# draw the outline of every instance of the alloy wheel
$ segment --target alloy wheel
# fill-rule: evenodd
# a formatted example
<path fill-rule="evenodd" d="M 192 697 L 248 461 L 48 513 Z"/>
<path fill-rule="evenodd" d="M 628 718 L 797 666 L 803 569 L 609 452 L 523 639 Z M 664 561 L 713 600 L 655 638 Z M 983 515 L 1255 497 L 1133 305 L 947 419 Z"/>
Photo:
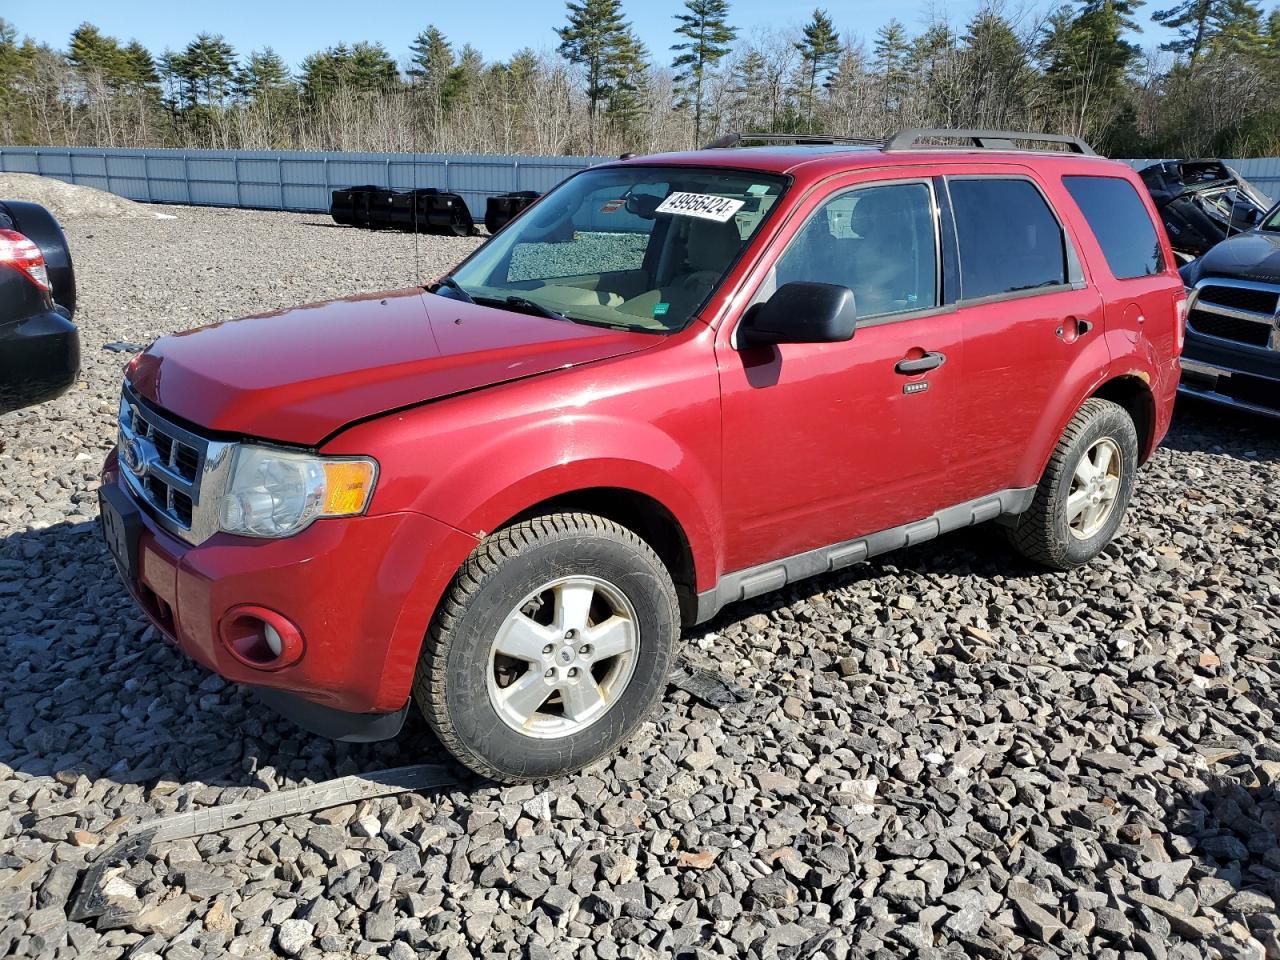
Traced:
<path fill-rule="evenodd" d="M 632 604 L 616 586 L 594 576 L 571 576 L 550 581 L 528 594 L 507 616 L 493 640 L 488 660 L 487 687 L 491 704 L 506 725 L 527 736 L 545 739 L 567 737 L 584 729 L 604 716 L 621 696 L 633 676 L 639 644 L 638 620 Z"/>
<path fill-rule="evenodd" d="M 1115 506 L 1121 486 L 1122 455 L 1116 442 L 1107 436 L 1098 440 L 1087 449 L 1076 466 L 1066 504 L 1067 523 L 1071 534 L 1078 539 L 1085 540 L 1092 538 L 1104 527 Z"/>

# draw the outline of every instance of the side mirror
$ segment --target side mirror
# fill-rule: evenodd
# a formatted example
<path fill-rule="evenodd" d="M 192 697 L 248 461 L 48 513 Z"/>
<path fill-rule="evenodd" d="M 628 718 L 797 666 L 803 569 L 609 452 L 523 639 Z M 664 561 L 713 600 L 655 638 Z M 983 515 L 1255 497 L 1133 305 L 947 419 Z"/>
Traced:
<path fill-rule="evenodd" d="M 768 300 L 754 305 L 748 310 L 737 330 L 739 343 L 743 348 L 786 343 L 819 343 L 848 341 L 853 337 L 856 325 L 855 297 L 853 291 L 844 286 L 819 282 L 797 281 L 780 286 Z"/>

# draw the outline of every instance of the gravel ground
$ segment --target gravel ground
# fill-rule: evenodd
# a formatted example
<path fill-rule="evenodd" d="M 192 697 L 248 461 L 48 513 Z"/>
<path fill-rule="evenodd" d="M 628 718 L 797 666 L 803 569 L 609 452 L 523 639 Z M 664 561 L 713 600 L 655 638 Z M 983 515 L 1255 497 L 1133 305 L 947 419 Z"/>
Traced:
<path fill-rule="evenodd" d="M 643 956 L 894 957 L 1280 958 L 1280 701 L 1280 535 L 1280 427 L 1193 406 L 1179 410 L 1172 435 L 1142 476 L 1128 528 L 1103 559 L 1074 575 L 1041 574 L 1012 559 L 991 530 L 974 530 L 733 608 L 688 637 L 689 657 L 730 674 L 749 699 L 717 710 L 673 687 L 650 727 L 615 759 L 550 785 L 496 789 L 454 766 L 417 719 L 396 742 L 354 747 L 305 736 L 185 659 L 146 626 L 119 585 L 92 527 L 97 467 L 109 444 L 122 355 L 102 349 L 226 316 L 408 282 L 415 272 L 409 238 L 333 228 L 316 216 L 177 209 L 178 220 L 67 223 L 81 278 L 84 382 L 66 397 L 0 424 L 0 645 L 7 663 L 0 686 L 0 954 L 43 957 L 366 956 L 639 957 Z M 67 922 L 68 904 L 84 866 L 129 823 L 341 776 L 417 762 L 449 763 L 459 784 L 167 844 L 111 875 L 104 889 L 116 906 L 90 924 Z M 422 238 L 423 276 L 444 270 L 476 241 Z"/>

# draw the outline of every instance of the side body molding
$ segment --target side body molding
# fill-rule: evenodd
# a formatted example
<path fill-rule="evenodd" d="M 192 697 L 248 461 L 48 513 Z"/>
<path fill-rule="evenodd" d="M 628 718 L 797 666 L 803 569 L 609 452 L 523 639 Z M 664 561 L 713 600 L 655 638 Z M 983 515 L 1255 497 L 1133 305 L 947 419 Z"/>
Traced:
<path fill-rule="evenodd" d="M 941 510 L 927 518 L 724 575 L 714 588 L 698 594 L 695 623 L 701 623 L 713 618 L 725 605 L 776 590 L 788 583 L 840 569 L 877 555 L 932 539 L 942 534 L 1004 516 L 1022 513 L 1031 505 L 1036 487 L 1005 490 Z"/>

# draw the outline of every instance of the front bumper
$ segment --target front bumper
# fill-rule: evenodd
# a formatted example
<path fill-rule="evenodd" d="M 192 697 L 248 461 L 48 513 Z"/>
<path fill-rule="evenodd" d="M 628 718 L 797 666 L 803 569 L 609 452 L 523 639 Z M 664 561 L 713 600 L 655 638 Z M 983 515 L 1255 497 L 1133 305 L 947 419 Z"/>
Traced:
<path fill-rule="evenodd" d="M 404 715 L 423 638 L 440 593 L 476 541 L 442 523 L 414 512 L 318 521 L 297 536 L 279 540 L 261 540 L 218 534 L 194 547 L 168 534 L 121 484 L 114 452 L 107 458 L 102 477 L 104 498 L 119 503 L 122 495 L 137 513 L 131 576 L 125 584 L 153 624 L 192 659 L 229 680 L 257 687 L 265 701 L 309 730 L 344 739 L 374 739 L 394 735 Z M 303 641 L 302 656 L 282 667 L 257 667 L 232 654 L 222 637 L 222 621 L 229 611 L 248 604 L 274 611 L 295 625 Z"/>
<path fill-rule="evenodd" d="M 1183 375 L 1178 389 L 1181 394 L 1267 416 L 1280 417 L 1280 352 L 1205 336 L 1189 331 L 1182 359 Z"/>

